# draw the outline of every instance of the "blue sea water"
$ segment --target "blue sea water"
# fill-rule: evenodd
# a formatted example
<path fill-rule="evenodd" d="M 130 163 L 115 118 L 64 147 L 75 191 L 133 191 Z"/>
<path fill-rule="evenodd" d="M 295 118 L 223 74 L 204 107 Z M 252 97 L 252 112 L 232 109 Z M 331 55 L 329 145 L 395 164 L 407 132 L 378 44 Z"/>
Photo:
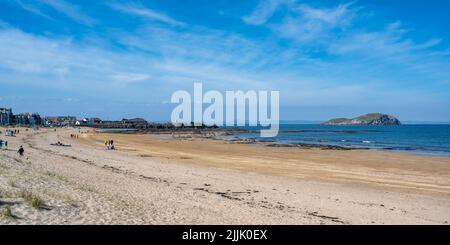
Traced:
<path fill-rule="evenodd" d="M 333 145 L 348 147 L 357 147 L 384 150 L 402 151 L 423 154 L 441 155 L 450 156 L 450 125 L 412 125 L 390 126 L 334 126 L 314 124 L 281 124 L 278 136 L 273 138 L 260 138 L 258 133 L 239 133 L 232 136 L 242 138 L 254 138 L 258 141 L 269 141 L 285 143 L 305 143 L 310 144 Z"/>

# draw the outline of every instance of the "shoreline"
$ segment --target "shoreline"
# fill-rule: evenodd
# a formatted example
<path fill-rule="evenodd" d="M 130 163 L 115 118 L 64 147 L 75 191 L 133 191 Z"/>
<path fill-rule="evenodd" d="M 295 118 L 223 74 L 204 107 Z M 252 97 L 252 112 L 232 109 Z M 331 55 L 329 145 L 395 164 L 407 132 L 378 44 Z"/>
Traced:
<path fill-rule="evenodd" d="M 150 128 L 130 127 L 93 127 L 83 126 L 78 128 L 92 129 L 100 133 L 121 134 L 152 134 L 198 135 L 204 138 L 210 138 L 218 140 L 229 141 L 244 144 L 260 144 L 268 147 L 295 148 L 333 150 L 359 150 L 382 151 L 388 152 L 410 154 L 422 156 L 450 157 L 450 152 L 446 151 L 417 149 L 403 149 L 406 147 L 384 146 L 348 145 L 340 145 L 332 140 L 317 140 L 309 142 L 307 140 L 289 141 L 265 140 L 255 136 L 244 136 L 241 134 L 259 133 L 258 130 L 236 127 L 222 128 L 224 127 L 203 127 L 193 128 L 189 127 L 181 128 L 173 128 L 167 127 L 163 128 L 159 128 L 155 126 Z M 279 133 L 333 133 L 352 134 L 364 132 L 367 133 L 381 133 L 385 131 L 378 129 L 388 126 L 370 126 L 374 129 L 280 129 Z M 356 127 L 360 125 L 334 125 L 312 124 L 286 124 L 289 125 L 308 125 L 321 126 Z M 432 125 L 439 126 L 448 124 L 406 124 L 401 126 L 428 126 Z M 68 127 L 40 127 L 43 129 L 60 129 Z M 30 127 L 17 126 L 19 128 L 34 129 Z M 363 141 L 359 142 L 369 144 L 371 141 Z M 11 125 L 6 128 L 16 128 Z M 346 139 L 341 142 L 348 142 Z"/>
<path fill-rule="evenodd" d="M 268 147 L 297 148 L 308 149 L 337 150 L 360 150 L 381 151 L 416 155 L 423 156 L 450 157 L 450 152 L 425 150 L 405 150 L 400 148 L 396 149 L 395 147 L 375 147 L 353 146 L 342 146 L 334 144 L 327 144 L 323 142 L 319 143 L 291 142 L 275 141 L 268 141 L 258 140 L 254 137 L 243 137 L 237 134 L 244 133 L 259 132 L 252 130 L 236 129 L 232 129 L 218 130 L 209 129 L 205 130 L 197 129 L 199 130 L 188 129 L 181 131 L 158 131 L 156 130 L 144 131 L 137 129 L 94 129 L 99 133 L 122 134 L 152 134 L 157 135 L 162 134 L 195 135 L 199 135 L 204 138 L 209 139 L 222 140 L 227 142 L 231 142 L 243 144 L 259 144 Z M 282 133 L 322 132 L 343 132 L 347 133 L 362 132 L 381 132 L 383 131 L 373 129 L 375 130 L 283 130 L 279 132 Z"/>

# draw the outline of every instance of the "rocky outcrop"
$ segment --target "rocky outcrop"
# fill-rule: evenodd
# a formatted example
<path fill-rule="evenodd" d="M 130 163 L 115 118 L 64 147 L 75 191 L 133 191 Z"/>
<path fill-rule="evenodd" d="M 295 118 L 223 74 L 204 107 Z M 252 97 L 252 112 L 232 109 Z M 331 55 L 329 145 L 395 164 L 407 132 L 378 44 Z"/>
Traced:
<path fill-rule="evenodd" d="M 401 123 L 398 119 L 393 116 L 385 114 L 377 113 L 372 113 L 350 119 L 344 118 L 340 118 L 332 119 L 321 124 L 328 125 L 401 125 Z"/>

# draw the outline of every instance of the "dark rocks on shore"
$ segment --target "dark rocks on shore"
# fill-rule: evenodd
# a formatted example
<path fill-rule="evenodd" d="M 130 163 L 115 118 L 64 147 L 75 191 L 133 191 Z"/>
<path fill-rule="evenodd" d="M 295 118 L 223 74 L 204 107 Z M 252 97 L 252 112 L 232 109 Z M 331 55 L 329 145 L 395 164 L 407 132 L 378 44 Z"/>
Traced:
<path fill-rule="evenodd" d="M 123 119 L 122 121 L 107 121 L 97 124 L 89 126 L 91 127 L 103 129 L 133 129 L 136 131 L 160 132 L 167 131 L 190 131 L 207 130 L 211 130 L 220 129 L 219 127 L 214 125 L 212 126 L 208 126 L 203 124 L 201 125 L 195 125 L 193 123 L 186 125 L 182 124 L 178 125 L 175 125 L 171 123 L 157 123 L 144 121 L 130 120 Z"/>
<path fill-rule="evenodd" d="M 324 150 L 366 150 L 370 148 L 348 147 L 347 147 L 332 145 L 315 144 L 297 143 L 288 143 L 290 144 L 282 143 L 274 143 L 272 144 L 268 144 L 265 146 L 270 147 L 291 147 L 308 148 L 306 149 L 312 148 L 316 148 Z"/>

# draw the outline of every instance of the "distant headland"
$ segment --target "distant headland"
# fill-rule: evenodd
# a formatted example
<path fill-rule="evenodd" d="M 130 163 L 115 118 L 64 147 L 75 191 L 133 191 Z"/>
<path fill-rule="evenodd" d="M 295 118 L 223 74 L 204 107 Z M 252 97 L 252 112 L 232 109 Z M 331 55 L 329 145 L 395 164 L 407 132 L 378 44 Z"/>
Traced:
<path fill-rule="evenodd" d="M 346 118 L 338 118 L 332 119 L 322 123 L 324 125 L 382 125 L 380 126 L 387 125 L 401 125 L 401 122 L 395 117 L 391 115 L 384 114 L 378 113 L 371 113 L 350 119 Z"/>

